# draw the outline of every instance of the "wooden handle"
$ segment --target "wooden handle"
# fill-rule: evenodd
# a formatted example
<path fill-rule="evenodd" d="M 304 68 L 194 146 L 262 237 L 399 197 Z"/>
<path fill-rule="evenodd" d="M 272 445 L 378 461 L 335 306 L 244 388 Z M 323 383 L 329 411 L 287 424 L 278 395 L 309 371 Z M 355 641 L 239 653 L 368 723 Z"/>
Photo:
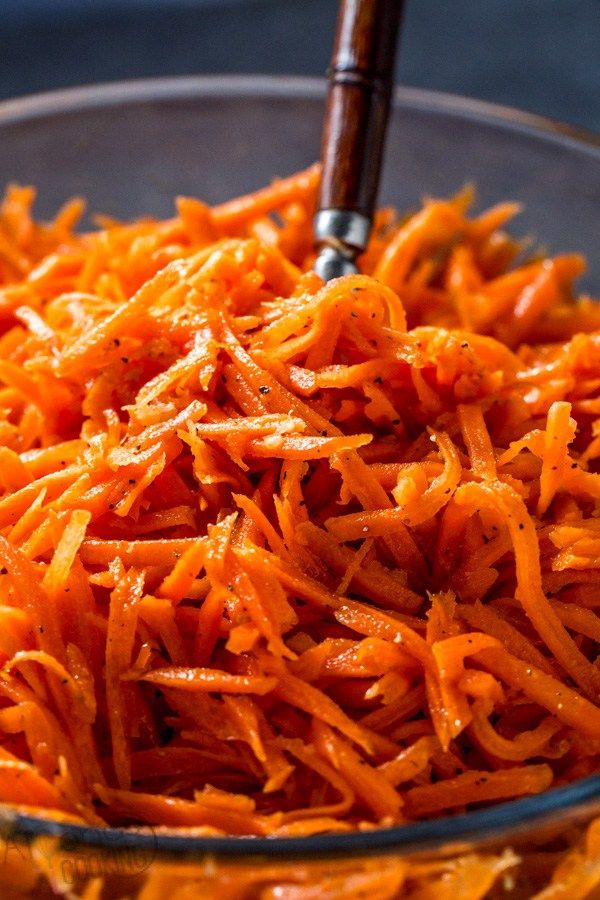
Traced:
<path fill-rule="evenodd" d="M 371 219 L 375 208 L 389 107 L 394 79 L 394 62 L 398 31 L 404 0 L 341 0 L 334 50 L 329 77 L 329 87 L 325 117 L 322 152 L 323 168 L 318 209 L 339 209 L 353 211 Z"/>

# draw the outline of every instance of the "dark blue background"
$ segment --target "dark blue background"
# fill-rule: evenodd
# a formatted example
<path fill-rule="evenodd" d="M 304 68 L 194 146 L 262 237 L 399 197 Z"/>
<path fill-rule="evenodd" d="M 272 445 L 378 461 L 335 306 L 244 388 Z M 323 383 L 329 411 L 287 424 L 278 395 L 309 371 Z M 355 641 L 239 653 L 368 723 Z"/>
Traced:
<path fill-rule="evenodd" d="M 0 97 L 6 97 L 71 85 L 124 78 L 194 73 L 243 72 L 322 74 L 328 62 L 337 4 L 336 0 L 0 0 Z M 600 132 L 600 0 L 408 0 L 405 28 L 398 69 L 399 78 L 404 83 L 460 93 L 521 107 Z"/>

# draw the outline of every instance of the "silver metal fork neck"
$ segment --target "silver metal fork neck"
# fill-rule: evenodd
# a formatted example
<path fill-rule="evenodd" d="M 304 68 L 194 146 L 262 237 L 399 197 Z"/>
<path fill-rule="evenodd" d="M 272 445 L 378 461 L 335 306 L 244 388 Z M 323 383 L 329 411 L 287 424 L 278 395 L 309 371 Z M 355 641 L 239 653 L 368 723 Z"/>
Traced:
<path fill-rule="evenodd" d="M 350 274 L 356 274 L 358 270 L 355 261 L 357 255 L 366 248 L 372 223 L 366 216 L 350 210 L 324 209 L 317 212 L 314 222 L 315 239 L 320 248 L 315 264 L 315 271 L 324 281 Z"/>

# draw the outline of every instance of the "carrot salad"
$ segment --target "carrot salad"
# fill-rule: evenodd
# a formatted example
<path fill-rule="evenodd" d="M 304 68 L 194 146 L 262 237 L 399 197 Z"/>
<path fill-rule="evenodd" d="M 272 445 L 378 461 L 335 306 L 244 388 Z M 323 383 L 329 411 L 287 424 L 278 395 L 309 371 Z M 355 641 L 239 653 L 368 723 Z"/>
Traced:
<path fill-rule="evenodd" d="M 469 217 L 470 190 L 445 201 L 430 199 L 404 219 L 382 209 L 359 273 L 325 284 L 314 274 L 311 223 L 319 169 L 315 167 L 253 194 L 212 208 L 193 198 L 178 198 L 174 219 L 125 224 L 102 218 L 96 232 L 74 233 L 84 205 L 73 200 L 47 225 L 33 221 L 33 189 L 10 186 L 0 210 L 0 800 L 32 815 L 92 825 L 153 825 L 208 835 L 299 836 L 394 825 L 538 793 L 598 771 L 600 755 L 600 666 L 600 307 L 572 290 L 585 265 L 580 255 L 536 256 L 502 230 L 519 208 L 510 202 Z"/>

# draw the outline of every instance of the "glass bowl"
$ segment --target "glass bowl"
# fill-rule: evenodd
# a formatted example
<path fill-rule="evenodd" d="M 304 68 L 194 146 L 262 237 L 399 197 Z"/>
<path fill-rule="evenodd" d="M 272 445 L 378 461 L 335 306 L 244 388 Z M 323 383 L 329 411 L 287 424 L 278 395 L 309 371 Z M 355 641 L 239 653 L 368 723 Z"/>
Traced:
<path fill-rule="evenodd" d="M 99 85 L 0 103 L 0 181 L 33 184 L 38 188 L 38 215 L 49 215 L 71 194 L 87 197 L 90 211 L 126 218 L 147 214 L 167 216 L 176 194 L 192 194 L 212 203 L 246 192 L 312 163 L 319 155 L 324 86 L 320 80 L 271 77 L 195 77 Z M 98 876 L 104 879 L 103 893 L 88 896 L 117 897 L 287 898 L 345 896 L 331 892 L 331 879 L 389 870 L 389 892 L 369 893 L 367 881 L 354 897 L 398 897 L 397 866 L 403 861 L 440 859 L 487 849 L 557 847 L 576 826 L 600 814 L 600 775 L 540 795 L 460 815 L 383 830 L 299 838 L 205 838 L 148 830 L 98 829 L 46 821 L 0 808 L 0 896 L 9 898 L 17 877 L 32 897 L 53 896 L 53 891 L 77 896 L 81 886 Z M 525 208 L 514 230 L 540 240 L 549 251 L 584 251 L 591 265 L 583 287 L 600 294 L 600 267 L 596 249 L 600 220 L 600 139 L 538 117 L 468 99 L 402 88 L 395 95 L 380 201 L 403 209 L 415 207 L 424 194 L 446 196 L 472 181 L 481 205 L 504 199 L 519 200 Z M 523 883 L 510 896 L 532 896 Z"/>

